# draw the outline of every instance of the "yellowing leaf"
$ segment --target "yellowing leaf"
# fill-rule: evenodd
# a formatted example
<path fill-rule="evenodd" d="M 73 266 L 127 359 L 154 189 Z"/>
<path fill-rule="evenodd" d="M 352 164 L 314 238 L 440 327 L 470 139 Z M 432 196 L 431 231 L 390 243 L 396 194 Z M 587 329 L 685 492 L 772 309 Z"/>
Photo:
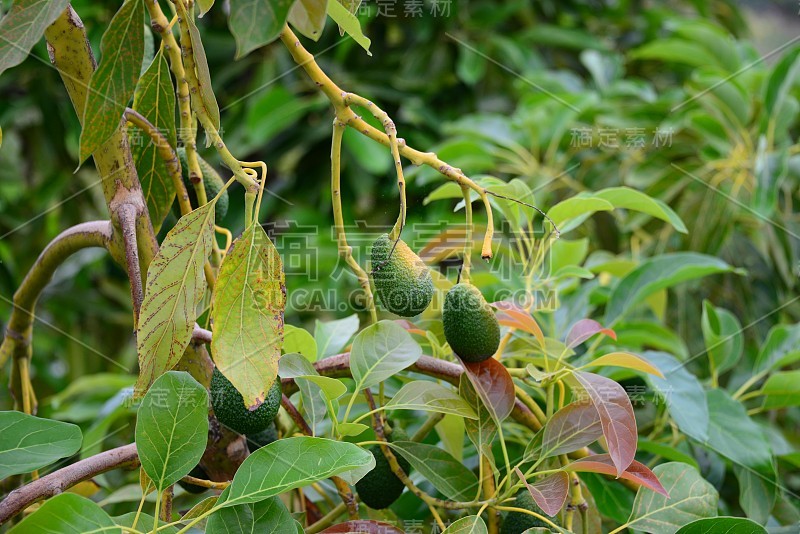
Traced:
<path fill-rule="evenodd" d="M 664 378 L 663 374 L 658 368 L 642 357 L 633 354 L 622 352 L 616 352 L 604 355 L 586 365 L 585 367 L 594 367 L 613 366 L 626 368 L 645 372 L 659 377 Z"/>
<path fill-rule="evenodd" d="M 283 318 L 286 301 L 284 271 L 279 254 L 260 225 L 254 223 L 234 243 L 222 263 L 213 297 L 211 316 L 214 325 L 211 352 L 218 369 L 228 378 L 242 395 L 247 406 L 253 408 L 260 406 L 277 375 L 283 337 Z"/>
<path fill-rule="evenodd" d="M 182 217 L 165 238 L 158 253 L 149 267 L 145 294 L 140 313 L 137 335 L 137 343 L 140 371 L 135 390 L 140 396 L 157 377 L 173 367 L 180 359 L 190 340 L 197 315 L 197 307 L 206 289 L 206 282 L 203 268 L 212 246 L 215 202 L 212 201 Z"/>

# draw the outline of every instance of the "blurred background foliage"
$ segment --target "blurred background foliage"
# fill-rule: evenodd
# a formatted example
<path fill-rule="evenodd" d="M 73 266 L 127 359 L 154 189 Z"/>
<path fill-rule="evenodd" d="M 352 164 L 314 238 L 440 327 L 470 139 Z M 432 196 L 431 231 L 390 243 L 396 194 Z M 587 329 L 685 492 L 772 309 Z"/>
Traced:
<path fill-rule="evenodd" d="M 323 69 L 343 88 L 374 100 L 395 119 L 401 136 L 417 149 L 432 151 L 470 176 L 489 175 L 504 181 L 519 179 L 531 192 L 525 200 L 546 210 L 567 198 L 621 185 L 640 190 L 670 206 L 685 223 L 686 234 L 661 220 L 624 209 L 586 213 L 567 227 L 560 264 L 587 270 L 558 287 L 561 305 L 548 335 L 559 337 L 576 318 L 594 316 L 608 301 L 608 280 L 602 276 L 577 284 L 593 266 L 614 264 L 619 277 L 644 260 L 678 250 L 710 254 L 746 271 L 725 273 L 686 285 L 618 326 L 631 348 L 668 350 L 681 359 L 704 352 L 716 335 L 724 336 L 745 325 L 725 357 L 731 385 L 744 382 L 771 328 L 800 321 L 797 286 L 800 223 L 797 212 L 800 155 L 796 143 L 800 92 L 795 81 L 800 69 L 796 33 L 797 4 L 706 0 L 672 2 L 617 0 L 426 2 L 421 3 L 421 16 L 411 17 L 408 7 L 419 2 L 364 2 L 358 12 L 366 34 L 372 39 L 371 56 L 329 24 L 319 43 L 306 42 Z M 338 261 L 332 238 L 329 186 L 331 107 L 277 42 L 234 62 L 235 47 L 221 3 L 200 20 L 227 143 L 239 159 L 264 159 L 271 168 L 262 216 L 286 262 L 289 303 L 287 323 L 304 326 L 351 313 L 356 282 Z M 0 123 L 4 134 L 0 160 L 0 318 L 7 319 L 11 295 L 38 254 L 57 233 L 73 223 L 108 217 L 92 164 L 75 171 L 80 127 L 56 71 L 50 67 L 43 42 L 28 61 L 0 79 Z M 76 378 L 99 372 L 135 371 L 136 355 L 131 333 L 129 293 L 124 272 L 98 250 L 77 255 L 61 268 L 39 304 L 36 331 L 35 377 L 40 397 L 63 389 Z M 396 186 L 388 150 L 348 130 L 343 158 L 343 194 L 346 219 L 354 224 L 349 237 L 362 263 L 372 239 L 396 218 Z M 462 218 L 451 202 L 433 201 L 442 182 L 430 169 L 409 169 L 409 222 L 443 227 Z M 71 404 L 73 413 L 58 413 L 59 401 L 47 405 L 51 415 L 80 423 L 92 420 L 120 383 L 106 389 L 84 386 L 84 404 Z M 78 0 L 72 3 L 85 22 L 95 51 L 118 2 Z M 488 298 L 508 285 L 491 265 L 474 274 Z M 234 185 L 232 207 L 223 223 L 236 233 L 242 229 L 241 189 Z M 713 372 L 704 357 L 690 362 L 691 371 L 704 378 Z M 410 233 L 405 237 L 416 250 L 427 240 Z M 779 445 L 784 448 L 799 437 L 782 435 Z M 785 327 L 789 339 L 800 339 L 797 329 Z M 797 412 L 788 413 L 788 425 L 798 425 Z M 322 300 L 303 300 L 315 291 L 322 291 Z M 220 169 L 212 150 L 203 154 Z M 476 203 L 476 219 L 482 223 L 483 211 Z M 734 368 L 741 357 L 751 365 Z"/>

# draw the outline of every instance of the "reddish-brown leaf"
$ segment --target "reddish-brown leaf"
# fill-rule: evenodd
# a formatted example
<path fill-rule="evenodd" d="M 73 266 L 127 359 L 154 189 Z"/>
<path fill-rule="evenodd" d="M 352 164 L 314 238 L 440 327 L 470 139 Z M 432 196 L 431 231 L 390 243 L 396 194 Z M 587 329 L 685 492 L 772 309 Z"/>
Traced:
<path fill-rule="evenodd" d="M 633 461 L 627 469 L 622 474 L 618 475 L 614 463 L 609 454 L 600 454 L 586 457 L 575 461 L 565 467 L 565 471 L 578 472 L 590 472 L 599 473 L 626 479 L 653 490 L 669 498 L 668 493 L 662 485 L 655 474 L 647 467 L 643 464 L 637 461 Z"/>
<path fill-rule="evenodd" d="M 402 530 L 390 524 L 372 520 L 354 520 L 334 525 L 323 530 L 321 534 L 347 534 L 351 533 L 358 534 L 405 534 Z"/>
<path fill-rule="evenodd" d="M 556 412 L 547 423 L 544 430 L 542 445 L 542 456 L 549 457 L 572 452 L 592 443 L 603 435 L 603 431 L 599 414 L 594 405 L 588 402 L 576 402 L 568 405 Z"/>
<path fill-rule="evenodd" d="M 482 362 L 476 363 L 461 362 L 465 368 L 467 376 L 494 419 L 499 422 L 504 420 L 512 411 L 515 401 L 515 391 L 512 378 L 504 366 L 492 357 Z"/>
<path fill-rule="evenodd" d="M 530 334 L 534 335 L 542 348 L 545 348 L 545 339 L 542 331 L 538 324 L 528 311 L 516 304 L 510 301 L 491 302 L 491 305 L 499 310 L 496 316 L 498 322 L 502 325 L 521 330 Z"/>
<path fill-rule="evenodd" d="M 634 459 L 637 445 L 637 428 L 632 405 L 626 391 L 616 382 L 608 378 L 596 374 L 581 372 L 577 372 L 573 374 L 586 391 L 600 418 L 603 432 L 610 455 L 617 469 L 617 474 L 621 475 Z"/>
<path fill-rule="evenodd" d="M 616 333 L 611 329 L 605 328 L 596 321 L 589 319 L 582 319 L 573 325 L 568 334 L 565 341 L 567 348 L 573 348 L 579 345 L 594 335 L 599 333 L 603 333 L 615 340 L 617 339 Z"/>
<path fill-rule="evenodd" d="M 515 468 L 516 473 L 525 484 L 532 497 L 538 506 L 549 516 L 555 516 L 563 507 L 567 497 L 569 488 L 569 475 L 563 471 L 558 472 L 543 479 L 533 484 L 527 482 L 519 468 Z"/>

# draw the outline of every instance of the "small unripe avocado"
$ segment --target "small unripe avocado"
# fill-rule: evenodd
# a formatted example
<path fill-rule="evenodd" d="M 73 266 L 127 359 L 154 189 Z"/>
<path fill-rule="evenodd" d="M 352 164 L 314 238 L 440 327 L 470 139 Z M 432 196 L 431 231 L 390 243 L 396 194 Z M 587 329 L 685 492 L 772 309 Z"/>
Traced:
<path fill-rule="evenodd" d="M 203 175 L 203 182 L 206 195 L 208 201 L 212 200 L 224 186 L 225 182 L 213 167 L 206 161 L 198 155 L 199 166 Z M 185 147 L 178 147 L 176 151 L 180 160 L 182 176 L 191 204 L 195 209 L 198 205 L 198 203 L 194 187 L 189 177 L 189 167 Z M 226 190 L 217 201 L 215 208 L 215 217 L 216 221 L 222 220 L 228 212 L 229 200 L 228 192 Z M 176 216 L 180 217 L 180 209 L 179 205 L 176 201 L 173 205 L 173 211 Z"/>
<path fill-rule="evenodd" d="M 274 421 L 264 430 L 254 434 L 249 434 L 246 436 L 248 449 L 251 454 L 260 448 L 276 441 L 279 439 L 277 428 Z"/>
<path fill-rule="evenodd" d="M 451 288 L 447 293 L 443 307 L 443 324 L 445 337 L 451 348 L 462 360 L 471 363 L 481 362 L 489 358 L 497 351 L 500 340 L 500 331 L 499 324 L 491 308 L 482 295 L 478 288 L 468 283 L 459 283 Z"/>
<path fill-rule="evenodd" d="M 398 499 L 405 489 L 403 482 L 393 473 L 388 461 L 382 452 L 379 445 L 373 445 L 369 450 L 375 458 L 376 466 L 356 483 L 356 490 L 363 503 L 374 509 L 384 509 L 389 507 Z M 390 442 L 407 440 L 409 436 L 398 426 L 394 426 L 391 434 L 387 437 Z M 411 467 L 407 460 L 398 453 L 393 454 L 405 473 L 409 475 Z"/>
<path fill-rule="evenodd" d="M 520 512 L 508 512 L 503 519 L 500 530 L 500 534 L 520 534 L 528 529 L 538 527 L 549 527 L 548 524 L 531 515 Z M 529 491 L 523 489 L 517 494 L 514 502 L 509 506 L 524 509 L 546 516 L 546 515 L 533 499 Z M 551 520 L 558 525 L 556 517 Z"/>
<path fill-rule="evenodd" d="M 405 317 L 413 317 L 423 312 L 429 305 L 433 297 L 434 287 L 430 271 L 421 259 L 402 240 L 398 240 L 396 245 L 389 238 L 387 233 L 377 239 L 372 246 L 371 255 L 372 276 L 375 284 L 376 293 L 383 306 L 392 313 Z"/>
<path fill-rule="evenodd" d="M 216 367 L 213 372 L 210 388 L 210 392 L 213 410 L 218 421 L 225 426 L 241 434 L 256 434 L 268 428 L 273 422 L 279 410 L 282 394 L 280 378 L 276 377 L 275 381 L 269 390 L 263 403 L 254 410 L 248 410 L 241 394 L 234 386 Z"/>
<path fill-rule="evenodd" d="M 186 491 L 193 494 L 197 494 L 204 493 L 209 488 L 207 488 L 179 480 L 178 484 Z M 198 464 L 187 475 L 204 480 L 208 480 L 208 475 L 204 469 Z"/>

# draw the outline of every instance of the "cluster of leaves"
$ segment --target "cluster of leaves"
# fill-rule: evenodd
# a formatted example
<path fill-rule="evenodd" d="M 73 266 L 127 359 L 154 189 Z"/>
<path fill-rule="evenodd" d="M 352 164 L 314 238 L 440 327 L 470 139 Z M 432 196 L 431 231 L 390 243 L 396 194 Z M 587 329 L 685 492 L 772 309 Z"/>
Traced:
<path fill-rule="evenodd" d="M 796 182 L 792 133 L 796 130 L 798 54 L 792 51 L 773 67 L 753 65 L 754 51 L 718 24 L 662 13 L 658 25 L 671 31 L 668 40 L 647 32 L 633 45 L 598 41 L 591 36 L 597 21 L 618 21 L 612 8 L 568 30 L 544 23 L 514 44 L 499 36 L 480 53 L 521 50 L 530 41 L 554 52 L 548 59 L 509 53 L 509 67 L 547 92 L 530 94 L 529 86 L 485 86 L 512 95 L 514 114 L 484 112 L 455 119 L 443 128 L 451 139 L 435 148 L 441 157 L 462 168 L 490 192 L 542 206 L 563 237 L 555 241 L 537 234 L 538 212 L 498 196 L 492 199 L 506 230 L 497 255 L 517 266 L 510 272 L 487 266 L 472 277 L 489 294 L 557 295 L 555 307 L 504 298 L 494 303 L 505 337 L 501 356 L 444 378 L 419 371 L 423 353 L 456 364 L 442 336 L 440 300 L 413 323 L 384 320 L 361 329 L 358 316 L 327 322 L 317 320 L 314 332 L 282 323 L 285 293 L 280 255 L 258 223 L 247 226 L 224 258 L 213 293 L 207 290 L 202 268 L 213 247 L 214 200 L 175 222 L 166 214 L 174 196 L 154 151 L 135 154 L 153 222 L 168 232 L 150 269 L 137 337 L 140 375 L 89 375 L 44 403 L 41 418 L 2 412 L 2 477 L 27 473 L 72 455 L 91 456 L 135 417 L 134 435 L 142 465 L 140 481 L 109 474 L 107 488 L 85 487 L 100 503 L 69 492 L 47 501 L 14 528 L 19 532 L 115 530 L 116 526 L 171 531 L 204 525 L 206 531 L 303 530 L 279 496 L 316 482 L 317 507 L 327 508 L 328 478 L 335 475 L 353 484 L 375 464 L 365 449 L 377 432 L 361 421 L 389 411 L 395 424 L 418 431 L 420 411 L 436 419 L 435 431 L 390 446 L 414 467 L 413 483 L 434 496 L 471 505 L 451 513 L 451 531 L 488 531 L 475 506 L 489 485 L 499 503 L 526 488 L 546 514 L 575 532 L 630 529 L 658 534 L 705 532 L 708 526 L 753 533 L 796 528 L 800 521 L 793 483 L 800 461 L 794 445 L 798 414 L 798 329 L 789 297 L 796 282 L 789 267 L 797 263 L 791 210 Z M 213 321 L 212 356 L 252 407 L 260 403 L 278 373 L 298 386 L 291 394 L 313 435 L 290 437 L 301 429 L 283 413 L 279 422 L 284 438 L 249 455 L 223 493 L 204 498 L 177 491 L 174 521 L 163 525 L 157 519 L 163 491 L 189 473 L 206 450 L 207 390 L 187 373 L 171 371 L 187 348 L 195 321 Z M 138 33 L 144 20 L 141 2 L 130 0 L 113 18 L 96 79 L 125 78 L 116 102 L 128 100 L 176 143 L 173 90 L 165 55 L 137 49 L 121 57 L 122 28 Z M 287 18 L 307 37 L 318 38 L 327 13 L 312 11 L 313 2 L 236 3 L 228 18 L 241 56 L 274 39 Z M 675 129 L 669 145 L 628 151 L 575 145 L 572 130 L 587 128 L 595 142 L 600 128 Z M 288 104 L 292 122 L 321 113 L 317 96 L 296 99 L 282 86 L 268 91 L 248 113 L 266 115 Z M 91 106 L 98 119 L 73 144 L 72 156 L 81 161 L 108 137 L 110 119 L 123 113 L 101 98 Z M 428 516 L 426 504 L 408 492 L 388 513 L 368 512 L 371 519 L 391 522 Z M 375 147 L 355 136 L 346 139 L 355 169 L 382 176 L 390 167 L 372 163 Z M 455 71 L 463 85 L 479 85 L 491 65 L 460 49 Z M 423 202 L 433 214 L 449 211 L 461 188 L 449 183 L 428 193 Z M 421 244 L 423 258 L 460 251 L 457 237 L 447 230 Z M 344 7 L 332 1 L 326 11 L 364 47 L 368 45 Z M 349 349 L 349 377 L 325 376 L 325 359 Z M 314 127 L 284 157 L 302 173 L 299 157 L 315 147 Z M 244 127 L 225 142 L 255 150 L 261 129 Z M 767 296 L 749 290 L 754 265 L 769 264 Z M 588 76 L 565 76 L 541 65 L 562 60 L 584 67 Z M 541 417 L 538 434 L 513 414 L 518 402 Z M 741 327 L 774 312 L 765 322 L 775 326 L 751 336 Z M 429 185 L 436 173 L 420 168 L 409 175 L 418 186 Z M 146 69 L 108 74 L 105 65 L 130 66 L 131 56 Z M 130 502 L 156 500 L 153 517 L 132 508 Z M 562 8 L 564 18 L 579 17 L 586 7 L 579 1 Z M 515 5 L 492 21 L 499 27 L 525 8 Z M 664 62 L 683 64 L 661 77 L 649 74 Z M 256 124 L 276 138 L 285 122 Z M 379 406 L 373 410 L 361 392 L 379 390 Z M 574 517 L 581 498 L 589 502 L 586 522 Z M 125 401 L 134 388 L 145 393 L 135 406 Z M 192 45 L 201 51 L 200 34 L 192 21 Z M 436 288 L 446 292 L 452 282 L 440 274 Z M 198 96 L 218 111 L 214 93 Z M 51 419 L 87 423 L 82 437 L 78 427 Z M 253 17 L 275 22 L 253 28 Z M 419 122 L 412 105 L 400 109 Z M 588 447 L 608 452 L 582 457 Z M 736 287 L 741 298 L 724 297 Z"/>

